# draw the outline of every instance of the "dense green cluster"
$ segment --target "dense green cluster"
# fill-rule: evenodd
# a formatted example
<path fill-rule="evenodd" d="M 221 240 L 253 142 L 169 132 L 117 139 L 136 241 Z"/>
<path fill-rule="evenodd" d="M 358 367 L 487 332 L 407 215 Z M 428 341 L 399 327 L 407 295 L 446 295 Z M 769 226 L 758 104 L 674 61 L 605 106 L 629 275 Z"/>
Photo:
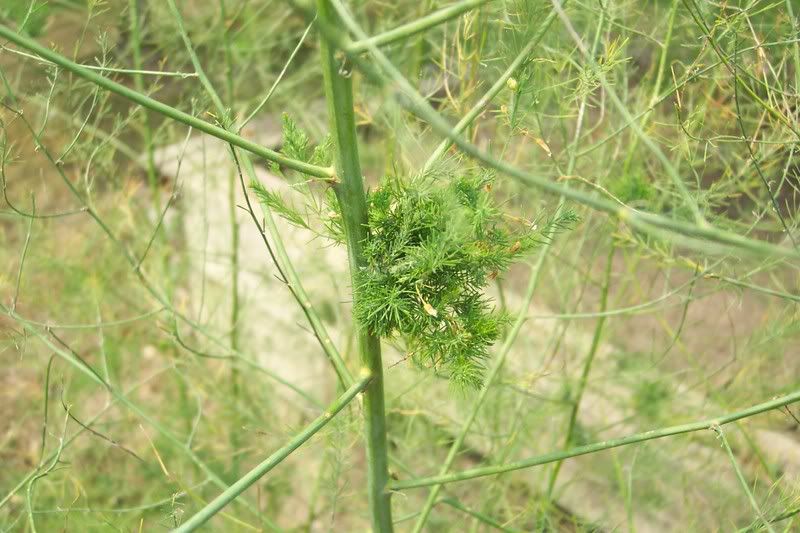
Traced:
<path fill-rule="evenodd" d="M 546 231 L 531 222 L 506 216 L 495 206 L 490 192 L 492 181 L 487 175 L 467 175 L 449 178 L 443 183 L 419 183 L 427 180 L 405 181 L 387 178 L 380 188 L 368 194 L 368 211 L 370 234 L 364 248 L 367 265 L 357 275 L 355 317 L 374 334 L 384 337 L 400 337 L 405 343 L 410 357 L 416 363 L 443 372 L 458 386 L 474 387 L 480 385 L 489 347 L 499 338 L 506 316 L 495 311 L 483 291 L 489 282 L 507 269 L 512 261 L 524 254 L 541 241 Z M 562 224 L 572 216 L 568 215 L 557 222 L 553 221 L 543 225 L 551 230 L 553 223 Z"/>
<path fill-rule="evenodd" d="M 476 172 L 457 174 L 438 172 L 414 178 L 386 177 L 378 188 L 367 193 L 369 235 L 362 246 L 367 265 L 356 274 L 355 318 L 371 333 L 384 338 L 402 340 L 411 361 L 447 376 L 458 387 L 476 387 L 480 385 L 489 348 L 499 337 L 508 317 L 496 311 L 483 291 L 490 282 L 507 270 L 511 263 L 576 219 L 574 214 L 566 211 L 554 219 L 531 221 L 511 216 L 498 209 L 491 191 L 493 180 L 491 174 Z M 345 241 L 340 208 L 331 187 L 315 195 L 307 182 L 297 182 L 294 189 L 305 194 L 307 201 L 301 211 L 277 194 L 254 182 L 252 188 L 261 201 L 289 222 L 340 244 Z M 307 136 L 287 115 L 283 115 L 283 153 L 307 161 L 330 161 L 330 142 L 324 142 L 312 150 Z M 308 219 L 313 214 L 323 224 L 321 230 Z"/>

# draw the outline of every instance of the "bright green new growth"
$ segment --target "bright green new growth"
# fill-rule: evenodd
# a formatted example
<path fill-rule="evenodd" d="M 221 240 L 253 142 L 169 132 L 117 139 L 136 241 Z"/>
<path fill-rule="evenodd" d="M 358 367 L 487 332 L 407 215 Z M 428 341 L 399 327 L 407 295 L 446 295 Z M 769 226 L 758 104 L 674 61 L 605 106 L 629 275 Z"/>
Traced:
<path fill-rule="evenodd" d="M 485 360 L 507 321 L 506 315 L 495 310 L 483 291 L 489 283 L 508 269 L 510 265 L 559 230 L 570 226 L 577 217 L 567 210 L 552 219 L 533 222 L 503 213 L 491 194 L 493 175 L 480 171 L 459 175 L 438 171 L 411 178 L 385 177 L 379 187 L 367 194 L 369 234 L 363 247 L 367 266 L 357 273 L 355 317 L 371 333 L 379 337 L 402 340 L 409 358 L 418 365 L 446 375 L 456 387 L 477 388 L 482 383 Z M 330 189 L 326 189 L 322 201 L 318 201 L 304 182 L 295 187 L 308 198 L 304 213 L 278 194 L 254 182 L 252 188 L 260 201 L 293 225 L 313 231 L 337 243 L 345 243 L 339 207 Z M 329 149 L 326 141 L 312 150 L 308 136 L 288 115 L 283 115 L 283 154 L 305 162 L 327 163 Z M 318 233 L 307 213 L 314 213 L 325 227 Z"/>
<path fill-rule="evenodd" d="M 423 177 L 408 181 L 388 177 L 368 198 L 370 234 L 365 245 L 365 256 L 369 266 L 358 273 L 356 318 L 375 334 L 384 337 L 400 337 L 405 343 L 410 358 L 419 365 L 443 371 L 456 386 L 479 387 L 490 346 L 498 339 L 507 320 L 505 315 L 494 310 L 491 301 L 483 293 L 486 285 L 542 240 L 545 231 L 555 226 L 564 227 L 575 219 L 570 212 L 541 225 L 504 215 L 495 204 L 489 191 L 493 182 L 490 176 L 481 173 L 458 176 Z"/>

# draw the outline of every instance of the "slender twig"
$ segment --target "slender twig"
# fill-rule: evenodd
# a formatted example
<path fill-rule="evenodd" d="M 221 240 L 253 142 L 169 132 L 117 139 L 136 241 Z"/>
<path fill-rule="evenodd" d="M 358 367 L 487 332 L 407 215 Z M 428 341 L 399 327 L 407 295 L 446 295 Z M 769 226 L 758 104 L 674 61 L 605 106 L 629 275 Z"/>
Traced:
<path fill-rule="evenodd" d="M 487 91 L 459 121 L 452 129 L 454 134 L 460 134 L 482 113 L 484 109 L 507 85 L 508 80 L 528 61 L 532 53 L 549 29 L 556 16 L 555 11 L 551 11 L 530 39 L 526 45 Z M 431 168 L 446 152 L 453 143 L 451 138 L 447 137 L 440 143 L 429 157 L 423 168 L 423 172 Z"/>
<path fill-rule="evenodd" d="M 63 56 L 52 51 L 34 41 L 15 32 L 0 24 L 0 37 L 7 39 L 22 47 L 27 49 L 69 71 L 109 91 L 134 102 L 146 108 L 220 139 L 260 157 L 308 175 L 329 180 L 335 175 L 332 168 L 317 166 L 290 158 L 220 127 L 193 116 L 108 79 L 79 65 Z"/>
<path fill-rule="evenodd" d="M 579 411 L 588 380 L 601 339 L 607 315 L 603 315 L 597 320 L 588 354 L 584 362 L 575 393 L 570 397 L 571 406 L 566 430 L 564 438 L 564 449 L 573 444 Z M 606 263 L 605 274 L 600 296 L 600 312 L 604 313 L 607 304 L 615 247 L 610 245 Z M 563 462 L 559 461 L 555 464 L 548 481 L 547 496 L 551 499 Z"/>
<path fill-rule="evenodd" d="M 183 19 L 176 5 L 174 0 L 167 0 L 167 4 L 178 30 L 180 36 L 184 43 L 187 52 L 200 81 L 214 106 L 221 115 L 219 119 L 225 128 L 229 126 L 231 121 L 229 111 L 222 102 L 221 98 L 211 83 L 201 64 L 186 30 L 183 23 Z"/>
<path fill-rule="evenodd" d="M 261 110 L 267 103 L 282 80 L 289 67 L 303 44 L 308 34 L 313 26 L 314 20 L 312 20 L 308 25 L 283 67 L 265 96 L 253 110 L 236 128 L 237 131 L 241 131 Z"/>
<path fill-rule="evenodd" d="M 746 479 L 745 479 L 737 460 L 728 442 L 724 432 L 718 425 L 711 428 L 717 435 L 731 462 L 737 478 L 741 485 L 758 519 L 762 521 L 767 531 L 771 533 L 776 533 L 770 522 L 764 515 L 753 494 Z"/>
<path fill-rule="evenodd" d="M 30 530 L 34 533 L 36 533 L 37 529 L 35 524 L 33 503 L 34 487 L 38 480 L 46 476 L 56 467 L 60 460 L 64 447 L 69 417 L 65 416 L 62 434 L 60 438 L 58 447 L 50 463 L 45 466 L 43 465 L 30 479 L 27 484 L 26 499 L 26 508 Z"/>
<path fill-rule="evenodd" d="M 131 43 L 131 51 L 133 63 L 136 70 L 133 74 L 134 87 L 140 93 L 145 94 L 145 87 L 142 72 L 141 36 L 140 5 L 139 0 L 128 0 L 129 27 Z M 160 198 L 159 178 L 155 162 L 155 148 L 153 140 L 153 131 L 151 118 L 147 112 L 143 110 L 142 129 L 142 142 L 144 143 L 146 171 L 155 209 L 159 210 Z"/>
<path fill-rule="evenodd" d="M 185 79 L 188 78 L 197 77 L 197 73 L 189 72 L 168 71 L 156 70 L 139 69 L 137 68 L 131 69 L 111 67 L 100 65 L 91 65 L 83 63 L 79 63 L 80 66 L 86 69 L 119 74 L 128 74 L 134 76 L 177 77 Z M 55 63 L 46 60 L 36 55 L 23 52 L 0 44 L 0 49 L 10 53 L 46 64 L 55 65 Z"/>
<path fill-rule="evenodd" d="M 372 46 L 384 46 L 405 39 L 448 21 L 491 1 L 492 0 L 462 0 L 461 2 L 455 3 L 430 14 L 398 27 L 380 34 L 354 42 L 346 47 L 347 53 L 360 53 L 366 51 Z"/>
<path fill-rule="evenodd" d="M 49 403 L 50 381 L 53 362 L 55 358 L 55 355 L 51 355 L 48 361 L 45 377 L 45 385 L 43 399 L 43 418 L 39 466 L 43 465 L 45 460 L 44 455 L 46 446 L 48 423 Z"/>
<path fill-rule="evenodd" d="M 35 197 L 31 195 L 31 211 L 32 215 L 29 219 L 28 227 L 21 254 L 20 261 L 17 272 L 15 289 L 11 304 L 12 311 L 16 309 L 20 291 L 24 267 L 30 242 L 31 239 L 33 223 L 36 218 L 36 212 Z"/>
<path fill-rule="evenodd" d="M 292 438 L 288 442 L 251 470 L 179 527 L 174 529 L 174 533 L 187 533 L 195 530 L 204 524 L 247 489 L 296 450 L 329 422 L 360 393 L 368 386 L 371 380 L 369 375 L 358 380 L 328 407 L 325 412 L 309 424 L 300 432 Z"/>
<path fill-rule="evenodd" d="M 674 28 L 678 5 L 680 0 L 674 0 L 670 9 L 666 32 L 657 68 L 656 76 L 650 100 L 648 104 L 648 110 L 652 110 L 659 98 L 659 94 L 666 69 L 668 54 Z M 623 168 L 623 174 L 628 175 L 638 144 L 639 137 L 635 135 L 628 148 L 628 153 Z M 647 115 L 643 115 L 640 122 L 639 127 L 643 129 L 646 124 L 647 119 Z"/>
<path fill-rule="evenodd" d="M 240 231 L 237 215 L 236 193 L 238 186 L 236 172 L 228 171 L 228 205 L 230 225 L 231 267 L 231 277 L 230 290 L 231 294 L 229 331 L 231 351 L 238 351 L 240 331 L 239 320 L 240 307 L 239 294 L 239 266 L 240 255 L 239 251 Z M 239 430 L 240 425 L 239 404 L 241 392 L 239 371 L 236 365 L 232 365 L 230 371 L 231 402 L 233 406 L 233 430 L 231 434 L 231 448 L 235 451 L 232 455 L 232 476 L 238 476 L 240 455 L 237 453 L 239 448 Z M 219 0 L 220 16 L 222 23 L 225 65 L 226 99 L 227 105 L 232 109 L 235 89 L 234 85 L 233 64 L 231 45 L 231 37 L 226 25 L 227 13 L 225 0 Z"/>
<path fill-rule="evenodd" d="M 401 490 L 455 482 L 484 477 L 556 462 L 579 456 L 628 445 L 676 435 L 711 429 L 715 426 L 722 426 L 736 421 L 754 416 L 800 401 L 800 390 L 751 407 L 746 409 L 717 417 L 687 424 L 666 427 L 615 439 L 585 445 L 562 451 L 550 453 L 502 465 L 475 468 L 448 475 L 393 482 L 389 484 L 389 490 Z"/>

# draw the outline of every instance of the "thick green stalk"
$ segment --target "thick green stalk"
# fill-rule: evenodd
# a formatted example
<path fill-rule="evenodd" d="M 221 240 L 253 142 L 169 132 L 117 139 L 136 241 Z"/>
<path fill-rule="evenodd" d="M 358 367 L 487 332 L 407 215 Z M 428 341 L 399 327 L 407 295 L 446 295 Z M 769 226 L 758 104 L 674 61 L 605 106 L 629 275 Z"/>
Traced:
<path fill-rule="evenodd" d="M 463 0 L 423 17 L 378 35 L 353 43 L 347 47 L 348 53 L 360 53 L 368 50 L 370 46 L 384 46 L 407 38 L 450 20 L 486 3 L 491 0 Z"/>
<path fill-rule="evenodd" d="M 179 527 L 174 529 L 174 533 L 187 533 L 195 530 L 204 524 L 252 485 L 296 450 L 329 422 L 362 391 L 368 386 L 372 377 L 366 376 L 357 381 L 339 397 L 319 416 L 283 446 L 229 487 L 197 513 Z"/>
<path fill-rule="evenodd" d="M 718 417 L 681 425 L 667 427 L 634 434 L 624 437 L 585 445 L 562 451 L 550 453 L 502 465 L 474 468 L 447 475 L 393 482 L 389 484 L 389 490 L 401 490 L 474 479 L 561 461 L 570 458 L 590 454 L 609 449 L 676 435 L 711 429 L 782 407 L 800 401 L 800 390 L 790 394 L 776 398 L 770 401 L 755 405 L 743 410 Z"/>
<path fill-rule="evenodd" d="M 310 164 L 290 158 L 222 128 L 179 110 L 115 82 L 79 65 L 65 57 L 52 51 L 33 40 L 17 33 L 0 24 L 0 36 L 81 77 L 109 91 L 174 120 L 227 142 L 260 157 L 305 174 L 319 178 L 330 179 L 334 174 L 333 169 Z"/>
<path fill-rule="evenodd" d="M 367 205 L 359 159 L 354 113 L 352 81 L 348 73 L 342 71 L 341 59 L 337 59 L 335 50 L 327 38 L 320 38 L 320 51 L 331 132 L 333 137 L 336 151 L 336 170 L 338 179 L 334 189 L 340 206 L 348 250 L 352 287 L 356 287 L 356 277 L 359 269 L 365 265 L 362 247 L 368 231 Z M 393 531 L 391 515 L 390 494 L 385 490 L 388 482 L 388 468 L 383 376 L 380 340 L 365 329 L 356 321 L 355 325 L 362 371 L 372 376 L 373 380 L 365 391 L 364 400 L 366 447 L 368 466 L 368 492 L 373 530 L 379 533 L 384 533 Z M 318 18 L 325 25 L 338 25 L 338 21 L 328 0 L 317 0 Z"/>
<path fill-rule="evenodd" d="M 576 425 L 581 402 L 601 339 L 607 315 L 602 314 L 597 321 L 589 351 L 585 359 L 578 385 L 573 397 L 571 408 L 564 440 L 564 447 L 568 448 L 573 443 Z M 609 249 L 605 271 L 604 281 L 601 289 L 600 302 L 600 313 L 605 313 L 607 307 L 608 293 L 615 249 L 613 245 Z M 550 499 L 564 461 L 559 461 L 555 465 L 548 483 L 547 495 Z"/>

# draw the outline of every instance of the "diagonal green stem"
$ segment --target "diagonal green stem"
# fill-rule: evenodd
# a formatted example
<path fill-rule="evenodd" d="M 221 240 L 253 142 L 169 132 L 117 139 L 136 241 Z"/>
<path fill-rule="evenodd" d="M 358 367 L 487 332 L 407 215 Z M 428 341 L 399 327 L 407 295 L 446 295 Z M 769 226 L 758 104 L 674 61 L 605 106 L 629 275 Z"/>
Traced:
<path fill-rule="evenodd" d="M 370 384 L 371 377 L 367 376 L 357 381 L 329 406 L 324 412 L 290 440 L 283 446 L 229 487 L 197 513 L 179 527 L 174 529 L 174 533 L 187 533 L 195 530 L 204 524 L 231 502 L 296 450 L 329 422 L 362 391 Z"/>
<path fill-rule="evenodd" d="M 507 86 L 507 82 L 522 65 L 527 61 L 534 50 L 549 29 L 556 16 L 556 11 L 551 11 L 531 38 L 528 43 L 500 76 L 496 80 L 488 90 L 480 99 L 459 121 L 452 129 L 453 134 L 459 135 L 481 114 L 486 106 Z M 447 136 L 437 147 L 425 163 L 424 170 L 428 170 L 434 163 L 440 159 L 453 144 L 453 140 Z"/>
<path fill-rule="evenodd" d="M 551 242 L 549 239 L 541 251 L 537 261 L 531 272 L 528 286 L 522 304 L 500 352 L 495 360 L 475 401 L 471 411 L 464 423 L 458 435 L 451 446 L 447 456 L 439 471 L 439 475 L 446 474 L 461 449 L 466 436 L 487 396 L 489 390 L 493 386 L 522 327 L 528 319 L 528 310 L 539 281 L 544 261 L 549 252 Z M 429 493 L 426 501 L 414 527 L 413 532 L 418 533 L 422 531 L 436 502 L 443 485 L 439 484 L 433 486 Z M 563 200 L 559 205 L 558 212 L 563 206 Z"/>
<path fill-rule="evenodd" d="M 222 128 L 179 110 L 115 82 L 81 66 L 61 55 L 54 52 L 32 40 L 17 33 L 0 24 L 0 36 L 16 44 L 37 54 L 43 58 L 109 91 L 174 120 L 213 136 L 260 157 L 308 175 L 320 178 L 329 179 L 333 177 L 333 169 L 310 164 L 290 158 Z"/>
<path fill-rule="evenodd" d="M 474 479 L 561 461 L 570 458 L 590 454 L 609 449 L 666 437 L 710 429 L 716 426 L 721 426 L 791 404 L 800 401 L 800 390 L 790 394 L 776 398 L 770 401 L 755 405 L 743 410 L 718 417 L 681 425 L 666 427 L 615 439 L 585 445 L 562 451 L 550 453 L 502 465 L 475 468 L 452 474 L 394 482 L 389 484 L 389 490 L 401 490 Z"/>
<path fill-rule="evenodd" d="M 383 33 L 350 44 L 347 48 L 347 53 L 360 53 L 368 50 L 370 46 L 384 46 L 407 38 L 448 21 L 484 4 L 492 0 L 463 0 L 463 1 L 450 5 L 426 16 Z"/>
<path fill-rule="evenodd" d="M 705 224 L 695 224 L 649 212 L 636 210 L 588 193 L 561 184 L 548 177 L 526 171 L 494 157 L 452 131 L 452 127 L 411 85 L 380 50 L 373 46 L 368 50 L 379 67 L 380 71 L 372 64 L 353 54 L 349 56 L 352 62 L 373 81 L 383 86 L 391 85 L 396 91 L 402 105 L 421 118 L 427 121 L 435 132 L 447 137 L 465 154 L 484 164 L 525 184 L 578 202 L 595 210 L 607 213 L 636 228 L 653 235 L 697 249 L 707 250 L 710 242 L 727 248 L 745 250 L 752 253 L 786 257 L 800 257 L 798 252 L 762 241 L 746 237 Z M 351 31 L 362 36 L 363 32 L 339 0 L 331 0 L 342 19 Z M 331 24 L 320 23 L 319 30 L 332 42 L 342 44 L 337 32 Z"/>
<path fill-rule="evenodd" d="M 743 474 L 737 460 L 723 431 L 720 427 L 716 426 L 712 428 L 717 434 L 731 462 L 737 477 L 749 501 L 757 516 L 762 522 L 769 533 L 776 533 L 770 522 L 764 515 L 759 506 L 751 490 L 748 483 Z"/>
<path fill-rule="evenodd" d="M 334 189 L 340 206 L 348 251 L 352 286 L 355 287 L 358 272 L 365 264 L 362 247 L 368 231 L 367 205 L 359 159 L 353 102 L 352 81 L 348 72 L 344 72 L 340 60 L 336 58 L 336 52 L 329 40 L 323 37 L 320 41 L 320 50 L 330 125 L 336 152 L 336 169 L 339 180 Z M 390 495 L 385 489 L 388 482 L 388 468 L 384 389 L 380 339 L 364 329 L 357 321 L 354 325 L 357 335 L 362 371 L 374 377 L 364 395 L 364 409 L 367 459 L 368 463 L 368 491 L 373 531 L 377 533 L 387 533 L 393 530 L 391 514 Z M 336 25 L 338 20 L 328 0 L 317 0 L 317 17 L 323 25 Z"/>
<path fill-rule="evenodd" d="M 235 148 L 231 147 L 231 153 L 240 175 L 241 186 L 247 207 L 254 222 L 261 233 L 269 252 L 281 276 L 305 314 L 321 346 L 328 357 L 343 385 L 348 388 L 353 382 L 353 378 L 314 308 L 286 251 L 280 233 L 268 206 L 260 203 L 264 216 L 264 228 L 257 219 L 252 209 L 244 182 L 241 178 L 241 166 Z M 207 76 L 201 64 L 183 24 L 182 17 L 173 0 L 169 0 L 172 13 L 192 62 L 205 90 L 213 102 L 218 113 L 225 117 L 225 128 L 232 128 L 232 120 L 228 115 L 228 110 L 223 107 L 222 100 Z M 250 182 L 257 181 L 257 176 L 251 159 L 245 154 L 243 168 Z M 272 241 L 272 246 L 266 239 L 265 228 Z M 230 206 L 235 210 L 234 201 Z M 237 224 L 233 220 L 234 229 Z"/>

